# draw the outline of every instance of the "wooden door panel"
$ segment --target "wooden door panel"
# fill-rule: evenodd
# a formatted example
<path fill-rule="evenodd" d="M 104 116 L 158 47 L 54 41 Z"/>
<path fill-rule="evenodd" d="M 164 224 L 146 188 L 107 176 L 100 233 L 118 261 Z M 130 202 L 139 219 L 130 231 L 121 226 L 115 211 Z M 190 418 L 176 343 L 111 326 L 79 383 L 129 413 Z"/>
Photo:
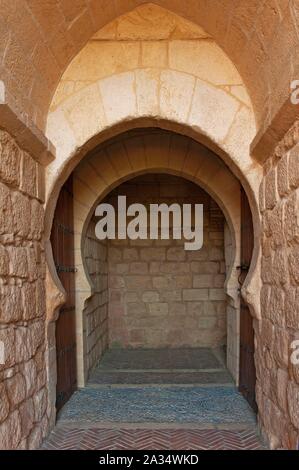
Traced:
<path fill-rule="evenodd" d="M 240 316 L 240 360 L 239 389 L 240 391 L 254 410 L 257 411 L 257 407 L 255 397 L 256 373 L 254 358 L 254 337 L 253 318 L 247 305 L 241 295 Z M 241 249 L 240 284 L 242 285 L 247 275 L 251 262 L 254 243 L 254 234 L 253 229 L 252 216 L 248 200 L 245 191 L 241 187 Z"/>
<path fill-rule="evenodd" d="M 67 294 L 66 303 L 60 310 L 58 319 L 56 323 L 56 346 L 57 368 L 57 395 L 56 406 L 58 411 L 65 404 L 75 390 L 77 385 L 76 370 L 76 347 L 75 314 L 75 286 L 74 277 L 75 273 L 74 266 L 74 241 L 73 218 L 73 206 L 72 177 L 70 177 L 61 190 L 57 203 L 53 223 L 51 239 L 53 255 L 58 275 Z"/>

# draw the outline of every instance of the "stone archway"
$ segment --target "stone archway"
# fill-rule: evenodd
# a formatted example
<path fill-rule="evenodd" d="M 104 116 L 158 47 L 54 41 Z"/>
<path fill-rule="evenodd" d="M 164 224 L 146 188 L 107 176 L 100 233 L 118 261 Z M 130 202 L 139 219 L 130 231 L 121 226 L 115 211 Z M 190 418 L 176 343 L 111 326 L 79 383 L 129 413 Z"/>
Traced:
<path fill-rule="evenodd" d="M 76 299 L 76 309 L 77 323 L 83 329 L 83 314 L 85 302 L 92 294 L 91 284 L 84 267 L 84 261 L 82 257 L 82 241 L 95 205 L 99 199 L 103 197 L 122 182 L 140 174 L 157 171 L 181 176 L 200 185 L 216 200 L 225 214 L 231 235 L 232 249 L 232 261 L 229 266 L 225 286 L 226 292 L 230 299 L 230 310 L 236 312 L 232 317 L 229 328 L 228 347 L 228 366 L 234 376 L 238 381 L 238 338 L 239 318 L 238 273 L 236 268 L 240 263 L 240 205 L 237 195 L 240 191 L 239 182 L 233 175 L 224 163 L 214 153 L 190 138 L 167 131 L 160 131 L 152 129 L 141 129 L 132 133 L 128 132 L 113 139 L 92 152 L 76 167 L 74 174 L 74 208 L 75 242 L 76 288 L 78 292 Z M 79 332 L 77 339 L 78 384 L 84 386 L 87 375 L 87 371 L 85 354 L 84 335 Z M 55 369 L 53 369 L 49 380 L 54 382 L 53 391 L 55 387 Z"/>
<path fill-rule="evenodd" d="M 179 48 L 172 47 L 168 62 L 162 64 L 129 62 L 122 67 L 116 62 L 106 60 L 101 48 L 91 53 L 87 45 L 77 58 L 85 70 L 98 59 L 106 64 L 106 75 L 95 76 L 69 93 L 63 82 L 68 73 L 74 73 L 75 82 L 77 78 L 76 59 L 69 67 L 53 100 L 48 117 L 47 134 L 56 147 L 56 158 L 47 168 L 47 196 L 45 238 L 49 239 L 54 210 L 60 188 L 68 176 L 88 154 L 92 155 L 96 148 L 109 139 L 133 128 L 158 128 L 171 131 L 193 139 L 206 147 L 205 151 L 211 158 L 205 179 L 198 169 L 202 159 L 195 159 L 184 167 L 183 162 L 166 162 L 157 155 L 152 155 L 140 166 L 137 159 L 130 165 L 126 153 L 122 152 L 117 156 L 117 171 L 109 169 L 109 165 L 98 170 L 100 174 L 106 172 L 107 186 L 92 174 L 102 191 L 107 191 L 123 179 L 143 171 L 155 170 L 172 172 L 193 180 L 197 180 L 214 194 L 217 178 L 223 178 L 216 197 L 226 214 L 236 241 L 238 230 L 233 223 L 235 215 L 230 213 L 229 202 L 223 203 L 221 190 L 230 192 L 233 176 L 227 177 L 228 170 L 212 163 L 214 154 L 218 155 L 243 186 L 248 196 L 254 221 L 255 247 L 250 271 L 243 288 L 244 295 L 249 303 L 252 315 L 259 319 L 259 300 L 256 294 L 260 287 L 259 268 L 260 248 L 259 237 L 260 229 L 257 196 L 262 174 L 261 166 L 250 156 L 250 145 L 256 131 L 254 114 L 242 80 L 234 66 L 211 37 L 206 43 L 208 56 L 213 58 L 209 64 L 210 75 L 206 69 L 205 55 L 200 46 L 197 60 L 199 67 L 192 68 L 192 57 L 182 62 Z M 50 246 L 48 242 L 48 279 L 55 295 L 48 301 L 48 320 L 50 325 L 58 306 L 63 300 L 63 293 L 52 262 Z M 82 306 L 91 286 L 83 274 L 82 281 L 85 291 L 78 299 L 78 305 Z M 87 206 L 89 210 L 97 196 L 81 184 L 81 191 L 89 197 Z M 227 284 L 228 293 L 235 299 L 236 285 L 231 288 L 230 281 L 235 275 L 232 265 Z M 84 366 L 81 359 L 79 377 L 84 384 Z M 235 241 L 235 259 L 239 256 L 238 242 Z M 213 64 L 219 64 L 217 71 L 213 70 Z M 74 185 L 80 185 L 79 178 Z M 82 261 L 79 253 L 79 266 Z M 84 203 L 78 211 L 84 209 Z M 88 217 L 84 212 L 83 219 Z"/>

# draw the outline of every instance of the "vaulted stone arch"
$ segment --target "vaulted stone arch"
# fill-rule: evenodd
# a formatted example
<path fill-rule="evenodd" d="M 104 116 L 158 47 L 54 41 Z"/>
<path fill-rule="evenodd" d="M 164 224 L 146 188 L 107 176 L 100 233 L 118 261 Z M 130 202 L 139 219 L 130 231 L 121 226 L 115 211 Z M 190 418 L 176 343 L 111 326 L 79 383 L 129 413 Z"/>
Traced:
<path fill-rule="evenodd" d="M 239 182 L 217 156 L 198 143 L 187 138 L 170 132 L 153 133 L 146 129 L 136 135 L 129 133 L 119 137 L 117 141 L 105 144 L 98 150 L 82 161 L 74 173 L 74 217 L 75 239 L 76 289 L 78 293 L 76 304 L 77 324 L 83 324 L 84 306 L 86 301 L 92 294 L 92 284 L 85 269 L 82 248 L 89 222 L 97 203 L 116 186 L 129 179 L 144 173 L 165 173 L 180 176 L 198 184 L 209 193 L 222 209 L 225 216 L 230 230 L 232 246 L 232 256 L 225 284 L 225 291 L 230 298 L 232 307 L 236 312 L 233 322 L 230 326 L 228 341 L 228 365 L 233 375 L 238 381 L 238 357 L 231 352 L 239 349 L 234 344 L 238 339 L 238 314 L 239 308 L 238 297 L 238 272 L 236 268 L 240 263 L 240 200 L 238 196 L 240 192 L 240 186 Z M 79 382 L 83 387 L 88 373 L 85 361 L 85 338 L 80 334 L 77 341 Z"/>

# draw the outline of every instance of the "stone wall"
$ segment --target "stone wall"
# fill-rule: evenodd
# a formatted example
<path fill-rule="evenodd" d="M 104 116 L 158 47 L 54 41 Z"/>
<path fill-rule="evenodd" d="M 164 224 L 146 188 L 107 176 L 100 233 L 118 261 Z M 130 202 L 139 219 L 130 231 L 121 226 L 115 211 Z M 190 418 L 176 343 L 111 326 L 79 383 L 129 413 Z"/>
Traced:
<path fill-rule="evenodd" d="M 262 271 L 261 310 L 262 320 L 256 325 L 257 399 L 260 412 L 260 422 L 270 441 L 272 447 L 297 448 L 299 439 L 299 366 L 291 363 L 291 342 L 299 338 L 299 150 L 299 122 L 289 132 L 277 147 L 273 156 L 266 162 L 264 170 L 265 175 L 260 192 L 260 207 L 263 224 L 262 253 Z"/>
<path fill-rule="evenodd" d="M 45 276 L 45 265 L 42 238 L 44 222 L 43 206 L 44 176 L 44 168 L 27 153 L 21 149 L 7 132 L 0 130 L 0 346 L 0 350 L 4 350 L 4 356 L 0 361 L 0 449 L 22 448 L 37 448 L 47 430 L 48 419 L 47 414 L 47 379 L 45 361 L 45 317 L 46 313 L 44 280 Z"/>
<path fill-rule="evenodd" d="M 101 241 L 96 238 L 95 233 L 95 222 L 93 219 L 89 225 L 85 239 L 84 248 L 84 257 L 88 274 L 89 274 L 92 286 L 92 296 L 86 301 L 85 308 L 83 313 L 86 333 L 86 359 L 87 375 L 95 367 L 102 356 L 108 345 L 108 277 L 107 254 L 107 241 Z"/>
<path fill-rule="evenodd" d="M 109 240 L 108 260 L 109 272 L 109 341 L 111 347 L 143 347 L 147 348 L 172 347 L 220 346 L 226 343 L 226 296 L 224 290 L 225 273 L 224 252 L 224 216 L 212 198 L 198 186 L 183 179 L 167 175 L 149 175 L 136 178 L 120 186 L 110 194 L 107 200 L 116 207 L 117 203 L 116 199 L 117 195 L 127 195 L 127 205 L 138 202 L 144 204 L 148 209 L 150 203 L 165 203 L 169 205 L 173 203 L 204 203 L 204 245 L 200 251 L 185 251 L 182 240 Z"/>

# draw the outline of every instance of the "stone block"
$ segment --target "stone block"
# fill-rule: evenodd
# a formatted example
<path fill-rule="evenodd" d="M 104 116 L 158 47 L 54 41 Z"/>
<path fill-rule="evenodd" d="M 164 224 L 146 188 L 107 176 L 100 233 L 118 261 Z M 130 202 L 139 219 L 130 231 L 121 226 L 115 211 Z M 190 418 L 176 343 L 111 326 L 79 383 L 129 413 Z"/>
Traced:
<path fill-rule="evenodd" d="M 126 288 L 132 290 L 147 289 L 151 289 L 152 285 L 152 279 L 150 276 L 146 275 L 128 275 L 124 277 Z"/>
<path fill-rule="evenodd" d="M 220 272 L 220 267 L 218 262 L 208 261 L 201 261 L 203 262 L 198 261 L 195 261 L 191 262 L 191 271 L 197 274 L 216 274 Z"/>
<path fill-rule="evenodd" d="M 213 301 L 213 300 L 217 300 L 221 301 L 222 300 L 224 301 L 226 298 L 226 294 L 223 288 L 213 288 L 211 289 L 210 287 L 209 292 L 209 299 Z"/>
<path fill-rule="evenodd" d="M 19 373 L 8 379 L 5 382 L 6 387 L 10 403 L 11 403 L 12 408 L 14 408 L 18 405 L 25 399 L 26 395 L 26 385 L 25 380 L 21 373 Z"/>
<path fill-rule="evenodd" d="M 155 276 L 152 278 L 153 286 L 155 289 L 159 289 L 163 290 L 165 289 L 170 290 L 175 288 L 176 287 L 176 283 L 174 278 L 170 275 L 166 276 Z"/>
<path fill-rule="evenodd" d="M 168 261 L 184 261 L 186 258 L 186 253 L 184 249 L 179 247 L 172 247 L 167 249 L 167 254 L 166 256 Z"/>
<path fill-rule="evenodd" d="M 298 188 L 299 186 L 299 148 L 297 144 L 290 152 L 289 157 L 289 165 L 288 169 L 289 183 L 291 188 Z"/>
<path fill-rule="evenodd" d="M 299 321 L 299 287 L 295 288 L 296 287 L 289 287 L 286 292 L 285 303 L 286 321 L 286 325 L 290 328 L 298 329 Z"/>
<path fill-rule="evenodd" d="M 299 283 L 299 253 L 298 248 L 297 246 L 291 249 L 288 260 L 290 276 L 293 284 L 298 285 Z"/>
<path fill-rule="evenodd" d="M 34 199 L 34 200 L 31 201 L 31 217 L 30 234 L 31 238 L 36 240 L 40 240 L 44 229 L 44 212 L 42 204 L 38 201 Z"/>
<path fill-rule="evenodd" d="M 208 288 L 212 286 L 213 286 L 213 275 L 211 274 L 203 274 L 199 275 L 194 275 L 193 278 L 193 287 L 196 288 Z"/>
<path fill-rule="evenodd" d="M 23 315 L 24 320 L 29 320 L 34 318 L 37 317 L 36 293 L 36 285 L 33 283 L 24 283 L 21 290 L 22 295 L 22 299 Z"/>
<path fill-rule="evenodd" d="M 3 182 L 13 186 L 18 187 L 20 182 L 20 169 L 21 151 L 12 138 L 7 132 L 0 130 L 0 156 L 1 154 L 0 163 L 0 177 Z"/>
<path fill-rule="evenodd" d="M 13 232 L 13 222 L 12 213 L 13 213 L 12 209 L 11 192 L 4 184 L 0 183 L 0 234 L 8 234 Z"/>
<path fill-rule="evenodd" d="M 289 414 L 291 421 L 295 427 L 295 428 L 299 429 L 299 386 L 293 382 L 289 382 L 287 390 L 288 405 L 289 409 Z"/>
<path fill-rule="evenodd" d="M 130 262 L 131 261 L 137 261 L 138 259 L 138 252 L 136 248 L 124 248 L 123 253 L 123 257 L 124 261 Z"/>
<path fill-rule="evenodd" d="M 268 173 L 265 178 L 265 201 L 266 209 L 273 209 L 275 206 L 278 199 L 277 189 L 276 174 L 276 169 L 272 168 Z"/>
<path fill-rule="evenodd" d="M 13 224 L 14 232 L 18 235 L 24 238 L 27 238 L 30 230 L 31 212 L 31 208 L 30 199 L 26 196 L 19 192 L 13 192 L 11 196 L 13 208 L 13 212 L 11 216 L 13 219 Z"/>
<path fill-rule="evenodd" d="M 140 251 L 140 256 L 141 260 L 146 261 L 164 261 L 166 256 L 165 249 L 161 247 L 154 247 L 152 248 L 142 248 Z"/>
<path fill-rule="evenodd" d="M 168 315 L 168 303 L 158 302 L 154 302 L 156 303 L 149 303 L 148 306 L 149 310 L 149 314 L 155 316 L 163 316 Z"/>
<path fill-rule="evenodd" d="M 9 271 L 10 275 L 16 277 L 24 278 L 28 277 L 28 270 L 27 251 L 25 248 L 19 247 L 8 247 L 7 250 L 9 257 L 10 262 Z"/>
<path fill-rule="evenodd" d="M 153 302 L 159 302 L 160 296 L 158 292 L 156 291 L 145 291 L 142 295 L 142 301 L 146 303 Z"/>
<path fill-rule="evenodd" d="M 277 165 L 277 187 L 280 198 L 281 197 L 285 196 L 289 191 L 289 187 L 288 166 L 288 154 L 285 154 L 279 161 Z"/>
<path fill-rule="evenodd" d="M 4 276 L 8 275 L 9 271 L 9 256 L 7 251 L 4 247 L 0 245 L 0 276 Z"/>
<path fill-rule="evenodd" d="M 34 421 L 34 406 L 33 401 L 34 400 L 30 399 L 21 404 L 19 408 L 21 423 L 22 434 L 22 438 L 26 438 L 29 434 L 33 427 Z"/>
<path fill-rule="evenodd" d="M 216 327 L 217 325 L 217 318 L 215 317 L 210 317 L 200 316 L 198 319 L 198 327 L 201 329 L 212 329 Z"/>
<path fill-rule="evenodd" d="M 21 178 L 20 189 L 25 193 L 32 197 L 37 197 L 37 170 L 36 163 L 29 154 L 22 152 Z"/>
<path fill-rule="evenodd" d="M 10 407 L 8 398 L 6 390 L 4 383 L 0 383 L 0 394 L 1 398 L 0 403 L 0 423 L 2 423 L 7 417 L 8 416 Z"/>
<path fill-rule="evenodd" d="M 21 320 L 22 316 L 22 305 L 21 288 L 17 286 L 3 285 L 0 288 L 0 323 L 8 323 L 15 322 Z"/>
<path fill-rule="evenodd" d="M 18 447 L 18 445 L 21 439 L 21 422 L 19 413 L 18 409 L 12 412 L 2 424 L 0 424 L 0 434 L 1 450 L 10 450 Z"/>
<path fill-rule="evenodd" d="M 299 243 L 299 190 L 296 190 L 287 200 L 284 207 L 284 234 L 286 239 L 288 243 L 294 242 Z"/>
<path fill-rule="evenodd" d="M 144 303 L 142 302 L 132 302 L 127 305 L 127 312 L 128 316 L 136 317 L 136 318 L 144 316 L 146 313 L 146 308 Z"/>
<path fill-rule="evenodd" d="M 209 298 L 209 290 L 207 289 L 184 289 L 183 292 L 183 300 L 186 301 L 191 301 L 208 300 Z"/>
<path fill-rule="evenodd" d="M 182 302 L 169 302 L 169 314 L 175 316 L 185 315 L 186 313 L 186 303 Z"/>
<path fill-rule="evenodd" d="M 147 274 L 148 272 L 148 264 L 145 262 L 132 262 L 130 265 L 130 272 L 133 274 Z"/>
<path fill-rule="evenodd" d="M 203 314 L 204 310 L 205 302 L 201 302 L 187 302 L 187 309 L 188 315 L 194 316 L 198 316 Z"/>

